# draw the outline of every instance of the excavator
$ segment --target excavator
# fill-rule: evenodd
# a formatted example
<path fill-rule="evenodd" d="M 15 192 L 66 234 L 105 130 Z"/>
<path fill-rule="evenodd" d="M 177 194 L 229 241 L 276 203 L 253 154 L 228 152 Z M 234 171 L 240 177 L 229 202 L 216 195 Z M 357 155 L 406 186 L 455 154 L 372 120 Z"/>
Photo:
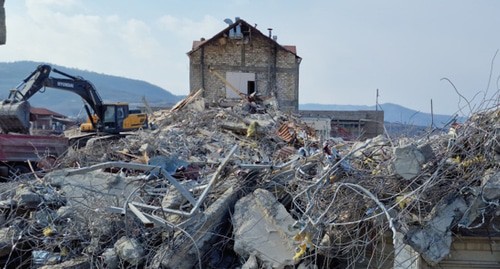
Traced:
<path fill-rule="evenodd" d="M 28 101 L 33 95 L 45 87 L 59 89 L 71 92 L 80 96 L 85 102 L 84 108 L 88 116 L 87 122 L 80 125 L 80 131 L 84 132 L 114 134 L 119 134 L 120 132 L 131 131 L 148 127 L 148 115 L 137 110 L 131 110 L 128 104 L 120 102 L 114 103 L 104 103 L 93 84 L 83 78 L 70 75 L 51 67 L 50 65 L 42 64 L 15 88 L 11 90 L 8 98 L 2 101 L 0 105 L 0 129 L 5 133 L 18 133 L 29 134 L 29 129 L 30 125 L 29 118 L 30 105 Z M 49 76 L 52 71 L 64 77 L 62 78 Z"/>

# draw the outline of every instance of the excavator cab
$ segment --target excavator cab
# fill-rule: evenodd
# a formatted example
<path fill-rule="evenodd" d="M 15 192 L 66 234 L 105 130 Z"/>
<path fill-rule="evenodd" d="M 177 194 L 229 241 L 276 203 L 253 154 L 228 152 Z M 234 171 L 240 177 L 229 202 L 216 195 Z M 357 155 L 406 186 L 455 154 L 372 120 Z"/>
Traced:
<path fill-rule="evenodd" d="M 118 133 L 123 131 L 127 131 L 136 130 L 142 128 L 147 128 L 148 124 L 147 115 L 144 113 L 142 113 L 138 110 L 130 110 L 128 103 L 115 103 L 111 104 L 102 104 L 103 114 L 103 120 L 101 121 L 102 127 L 102 131 L 106 133 Z M 93 126 L 91 120 L 95 122 L 99 122 L 99 118 L 94 114 L 91 119 L 89 118 L 86 123 L 83 123 L 80 127 L 81 132 L 95 132 L 96 130 Z"/>

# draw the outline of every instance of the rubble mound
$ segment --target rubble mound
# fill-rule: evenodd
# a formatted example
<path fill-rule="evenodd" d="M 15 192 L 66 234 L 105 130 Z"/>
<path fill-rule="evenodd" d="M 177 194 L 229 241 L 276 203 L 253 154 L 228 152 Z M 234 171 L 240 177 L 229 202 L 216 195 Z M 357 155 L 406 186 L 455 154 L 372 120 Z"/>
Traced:
<path fill-rule="evenodd" d="M 205 107 L 203 98 L 196 94 L 187 98 L 170 110 L 157 111 L 152 116 L 156 129 L 141 130 L 118 140 L 97 141 L 82 148 L 73 148 L 61 159 L 53 172 L 24 181 L 3 183 L 0 205 L 0 258 L 3 264 L 21 268 L 207 268 L 351 268 L 394 266 L 398 269 L 420 257 L 433 266 L 447 257 L 454 234 L 488 229 L 491 236 L 499 236 L 500 196 L 500 111 L 499 107 L 474 114 L 466 123 L 451 125 L 449 133 L 430 132 L 422 137 L 392 139 L 386 135 L 355 142 L 332 139 L 322 140 L 295 115 L 280 112 L 268 105 L 241 103 L 231 107 Z M 403 249 L 411 249 L 417 254 L 403 259 Z"/>

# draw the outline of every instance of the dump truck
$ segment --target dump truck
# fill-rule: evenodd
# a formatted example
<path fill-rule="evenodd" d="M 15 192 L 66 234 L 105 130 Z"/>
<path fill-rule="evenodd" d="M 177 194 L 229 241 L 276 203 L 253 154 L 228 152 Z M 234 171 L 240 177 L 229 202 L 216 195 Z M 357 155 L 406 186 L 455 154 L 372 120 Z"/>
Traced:
<path fill-rule="evenodd" d="M 49 167 L 55 160 L 66 152 L 69 146 L 68 138 L 61 136 L 45 136 L 21 134 L 0 134 L 0 178 L 3 179 L 13 178 L 19 175 L 31 172 L 32 170 L 48 169 Z"/>

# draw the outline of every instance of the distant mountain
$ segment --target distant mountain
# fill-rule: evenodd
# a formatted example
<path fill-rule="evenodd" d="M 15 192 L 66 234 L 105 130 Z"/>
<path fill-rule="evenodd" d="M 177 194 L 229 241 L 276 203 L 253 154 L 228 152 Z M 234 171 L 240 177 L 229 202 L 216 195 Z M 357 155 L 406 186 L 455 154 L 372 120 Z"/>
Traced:
<path fill-rule="evenodd" d="M 79 76 L 91 82 L 96 88 L 104 102 L 128 102 L 131 108 L 143 106 L 142 98 L 144 95 L 150 106 L 165 106 L 174 104 L 182 98 L 182 96 L 177 96 L 162 88 L 144 81 L 103 74 L 55 65 L 51 64 L 52 67 L 73 76 Z M 84 114 L 83 107 L 83 100 L 77 95 L 67 91 L 49 88 L 44 91 L 43 88 L 30 99 L 30 105 L 37 107 L 44 107 L 59 113 L 70 116 L 77 116 L 80 112 Z M 8 63 L 0 63 L 0 99 L 8 98 L 9 90 L 17 86 L 30 74 L 36 69 L 41 62 L 23 61 Z M 55 77 L 60 77 L 60 74 L 52 73 L 51 75 Z"/>
<path fill-rule="evenodd" d="M 386 122 L 399 123 L 407 125 L 424 126 L 430 126 L 432 122 L 432 117 L 430 113 L 425 113 L 407 108 L 396 104 L 388 103 L 379 105 L 379 110 L 384 110 L 384 119 Z M 314 104 L 308 103 L 310 104 L 299 104 L 299 110 L 339 110 L 343 111 L 356 110 L 375 110 L 375 106 L 347 105 L 336 105 Z M 434 114 L 434 126 L 440 128 L 453 120 L 455 116 L 448 115 Z M 462 117 L 457 117 L 457 121 L 463 122 L 465 119 Z"/>

